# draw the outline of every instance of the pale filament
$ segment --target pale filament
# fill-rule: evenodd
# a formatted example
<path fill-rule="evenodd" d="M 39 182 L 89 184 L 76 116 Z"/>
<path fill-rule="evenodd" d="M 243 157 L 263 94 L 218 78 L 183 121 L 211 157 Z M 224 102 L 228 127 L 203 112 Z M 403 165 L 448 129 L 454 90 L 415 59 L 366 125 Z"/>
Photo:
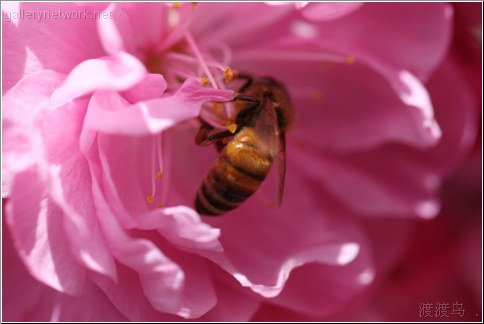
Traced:
<path fill-rule="evenodd" d="M 193 38 L 190 33 L 187 32 L 185 35 L 185 38 L 187 42 L 194 54 L 198 60 L 204 72 L 212 85 L 215 89 L 219 88 L 217 84 L 200 51 Z"/>
<path fill-rule="evenodd" d="M 146 198 L 149 203 L 154 203 L 155 201 L 157 185 L 156 182 L 162 179 L 163 173 L 163 169 L 162 148 L 161 144 L 162 140 L 162 136 L 160 132 L 159 134 L 155 135 L 152 140 L 151 159 L 151 185 L 152 189 L 151 191 L 151 195 Z"/>
<path fill-rule="evenodd" d="M 178 53 L 170 53 L 165 56 L 166 59 L 169 59 L 179 61 L 186 63 L 196 64 L 200 62 L 194 57 L 186 54 Z M 222 72 L 224 71 L 224 67 L 221 65 L 215 62 L 207 61 L 206 64 L 209 67 L 215 68 L 221 71 Z"/>

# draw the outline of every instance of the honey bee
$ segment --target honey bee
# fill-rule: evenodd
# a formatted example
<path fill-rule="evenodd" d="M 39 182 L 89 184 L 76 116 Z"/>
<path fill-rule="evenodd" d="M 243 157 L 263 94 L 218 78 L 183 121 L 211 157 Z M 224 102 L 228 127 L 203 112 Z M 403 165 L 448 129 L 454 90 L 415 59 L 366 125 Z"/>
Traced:
<path fill-rule="evenodd" d="M 289 95 L 286 89 L 282 84 L 270 77 L 262 77 L 253 79 L 249 76 L 238 75 L 247 80 L 234 99 L 234 106 L 238 112 L 235 118 L 236 129 L 214 129 L 207 125 L 202 125 L 196 137 L 196 144 L 205 145 L 216 143 L 220 152 L 218 160 L 209 171 L 199 188 L 195 201 L 196 210 L 201 214 L 213 216 L 221 215 L 240 206 L 247 198 L 254 194 L 268 174 L 274 162 L 278 159 L 279 168 L 278 181 L 278 206 L 282 201 L 286 165 L 285 160 L 286 143 L 285 138 L 285 133 L 290 127 L 293 121 L 293 110 Z"/>

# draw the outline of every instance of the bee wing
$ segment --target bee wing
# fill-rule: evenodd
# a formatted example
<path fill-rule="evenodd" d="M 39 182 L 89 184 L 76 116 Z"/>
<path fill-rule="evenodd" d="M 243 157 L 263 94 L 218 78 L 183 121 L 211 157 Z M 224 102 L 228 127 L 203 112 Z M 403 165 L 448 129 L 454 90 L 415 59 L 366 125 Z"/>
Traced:
<path fill-rule="evenodd" d="M 277 116 L 272 101 L 265 99 L 263 103 L 263 108 L 254 126 L 254 130 L 258 137 L 260 146 L 258 150 L 270 156 L 274 162 L 278 164 L 278 183 L 277 206 L 281 206 L 284 187 L 286 163 L 285 162 L 285 137 L 284 132 L 280 130 Z"/>
<path fill-rule="evenodd" d="M 284 190 L 285 177 L 286 163 L 286 147 L 285 134 L 284 132 L 280 132 L 279 137 L 279 141 L 278 164 L 278 199 L 277 206 L 280 206 L 282 203 L 283 194 Z"/>

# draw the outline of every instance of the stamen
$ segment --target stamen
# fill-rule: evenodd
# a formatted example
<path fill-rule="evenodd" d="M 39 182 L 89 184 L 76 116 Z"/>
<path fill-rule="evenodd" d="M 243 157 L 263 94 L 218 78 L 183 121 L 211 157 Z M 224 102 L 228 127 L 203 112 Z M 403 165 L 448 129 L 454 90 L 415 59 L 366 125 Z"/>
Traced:
<path fill-rule="evenodd" d="M 235 131 L 237 130 L 237 125 L 235 124 L 230 124 L 228 127 L 228 129 L 232 134 L 236 132 Z"/>
<path fill-rule="evenodd" d="M 214 89 L 218 89 L 218 87 L 213 77 L 211 72 L 208 67 L 199 49 L 190 33 L 187 32 L 185 35 L 185 38 L 187 42 L 194 54 L 198 60 L 204 72 L 207 76 L 207 77 L 214 88 Z"/>
<path fill-rule="evenodd" d="M 156 139 L 153 139 L 151 145 L 151 172 L 152 176 L 155 172 L 156 164 Z M 156 191 L 156 188 L 155 177 L 151 177 L 151 195 L 148 196 L 147 199 L 148 202 L 153 202 Z"/>
<path fill-rule="evenodd" d="M 181 8 L 182 7 L 181 3 L 175 2 L 174 1 L 171 5 L 172 8 L 177 9 Z"/>
<path fill-rule="evenodd" d="M 156 206 L 159 208 L 163 208 L 164 207 L 163 203 L 160 203 Z"/>
<path fill-rule="evenodd" d="M 160 180 L 161 180 L 163 176 L 163 172 L 157 172 L 155 176 L 155 179 L 159 181 Z"/>
<path fill-rule="evenodd" d="M 195 10 L 198 4 L 198 2 L 191 2 L 192 8 L 194 10 Z"/>
<path fill-rule="evenodd" d="M 206 43 L 207 48 L 214 50 L 218 50 L 222 54 L 222 58 L 217 61 L 220 61 L 223 66 L 228 66 L 232 61 L 232 51 L 230 47 L 226 44 L 221 42 L 212 42 L 210 43 Z"/>
<path fill-rule="evenodd" d="M 163 176 L 163 162 L 161 148 L 162 150 L 161 143 L 161 133 L 156 135 L 152 141 L 151 154 L 151 171 L 153 176 L 151 178 L 151 188 L 152 186 L 151 194 L 146 197 L 147 203 L 153 203 L 155 199 L 156 193 L 156 181 L 160 181 Z M 158 160 L 158 171 L 156 171 L 156 160 Z"/>
<path fill-rule="evenodd" d="M 224 80 L 227 84 L 231 83 L 234 77 L 234 74 L 231 68 L 227 66 L 224 70 Z"/>
<path fill-rule="evenodd" d="M 158 176 L 158 173 L 160 173 L 160 179 L 163 174 L 163 170 L 164 170 L 163 166 L 162 147 L 162 137 L 161 133 L 156 136 L 156 149 L 158 161 L 159 172 L 156 173 Z"/>
<path fill-rule="evenodd" d="M 198 59 L 192 56 L 186 54 L 180 53 L 171 52 L 167 54 L 166 54 L 164 58 L 170 60 L 175 60 L 179 61 L 183 63 L 190 63 L 195 64 L 199 63 Z M 224 69 L 222 65 L 218 63 L 210 61 L 206 61 L 206 63 L 208 67 L 212 67 L 221 70 L 219 71 L 224 71 Z"/>
<path fill-rule="evenodd" d="M 171 142 L 170 140 L 164 140 L 160 135 L 159 139 L 160 141 L 159 145 L 160 151 L 160 157 L 162 153 L 165 158 L 165 163 L 163 166 L 160 161 L 160 170 L 171 170 L 171 163 L 169 155 L 172 151 Z M 161 189 L 162 189 L 160 202 L 166 202 L 168 193 L 169 192 L 168 187 L 170 183 L 170 172 L 166 172 L 165 174 L 164 172 L 164 180 L 161 184 Z"/>
<path fill-rule="evenodd" d="M 209 82 L 209 79 L 207 77 L 203 77 L 201 80 L 202 87 L 203 86 L 205 87 L 208 86 Z"/>

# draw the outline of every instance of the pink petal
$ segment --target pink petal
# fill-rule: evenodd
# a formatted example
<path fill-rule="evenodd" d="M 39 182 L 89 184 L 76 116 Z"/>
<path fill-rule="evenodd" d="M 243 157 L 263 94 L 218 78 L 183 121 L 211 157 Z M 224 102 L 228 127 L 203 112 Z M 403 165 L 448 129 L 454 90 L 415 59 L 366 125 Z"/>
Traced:
<path fill-rule="evenodd" d="M 107 296 L 120 311 L 132 321 L 171 321 L 178 318 L 170 314 L 176 314 L 184 318 L 197 318 L 216 305 L 216 297 L 205 260 L 192 255 L 184 254 L 160 242 L 158 237 L 152 236 L 151 240 L 157 242 L 159 246 L 173 257 L 176 262 L 184 270 L 180 272 L 180 285 L 178 291 L 169 293 L 159 286 L 171 284 L 161 276 L 162 266 L 155 272 L 143 270 L 139 266 L 132 269 L 124 266 L 119 267 L 120 280 L 117 284 L 98 276 L 94 276 L 94 281 L 104 290 Z M 146 282 L 149 277 L 151 282 Z M 168 306 L 169 302 L 173 305 Z"/>
<path fill-rule="evenodd" d="M 5 64 L 2 68 L 2 94 L 4 94 L 14 86 L 23 76 L 24 70 L 26 63 L 26 48 L 24 44 L 22 44 L 18 38 L 18 28 L 10 18 L 10 11 L 2 10 L 2 62 L 9 62 L 9 64 Z"/>
<path fill-rule="evenodd" d="M 117 21 L 122 23 L 119 25 L 127 25 L 125 13 L 120 10 L 115 10 L 115 4 L 109 4 L 109 6 L 102 12 L 106 15 L 101 15 L 101 18 L 98 20 L 97 25 L 100 39 L 103 47 L 106 53 L 110 55 L 114 55 L 118 53 L 126 51 L 124 45 L 122 36 L 119 31 L 116 22 Z"/>
<path fill-rule="evenodd" d="M 428 87 L 435 107 L 437 120 L 442 128 L 442 139 L 436 146 L 424 152 L 411 148 L 395 144 L 386 146 L 375 151 L 344 156 L 334 156 L 320 152 L 305 159 L 304 154 L 314 154 L 307 151 L 298 155 L 304 165 L 314 165 L 310 176 L 316 177 L 337 197 L 345 204 L 364 214 L 386 216 L 390 214 L 404 216 L 412 215 L 425 218 L 433 218 L 438 211 L 440 203 L 436 198 L 442 177 L 459 164 L 475 143 L 476 128 L 475 124 L 477 105 L 469 88 L 465 86 L 465 79 L 458 69 L 453 59 L 448 59 L 429 81 Z"/>
<path fill-rule="evenodd" d="M 162 209 L 155 207 L 165 194 L 170 186 L 168 182 L 169 175 L 164 176 L 161 182 L 157 182 L 157 193 L 154 198 L 156 202 L 151 207 L 146 201 L 146 196 L 151 193 L 151 180 L 155 175 L 151 173 L 152 167 L 151 157 L 154 153 L 156 143 L 154 138 L 140 137 L 123 137 L 99 134 L 98 136 L 100 161 L 91 159 L 91 163 L 100 163 L 102 169 L 103 185 L 103 190 L 106 200 L 118 216 L 120 222 L 124 228 L 129 229 L 158 230 L 160 234 L 177 246 L 183 249 L 222 250 L 218 240 L 219 230 L 215 229 L 204 223 L 196 212 L 189 208 L 182 206 Z M 170 153 L 163 146 L 164 154 Z M 170 140 L 164 140 L 163 145 L 167 144 Z M 166 154 L 162 157 L 166 160 Z"/>
<path fill-rule="evenodd" d="M 94 271 L 99 272 L 116 280 L 116 271 L 114 261 L 108 250 L 97 220 L 93 202 L 89 167 L 87 161 L 79 149 L 79 138 L 88 100 L 79 100 L 61 108 L 47 112 L 44 117 L 42 135 L 47 157 L 51 165 L 49 169 L 50 183 L 49 192 L 57 204 L 65 212 L 64 224 L 69 240 L 73 247 L 74 255 L 88 268 Z"/>
<path fill-rule="evenodd" d="M 180 8 L 168 13 L 168 18 L 163 21 L 167 26 L 168 24 L 169 32 L 164 36 L 163 40 L 157 45 L 156 51 L 160 52 L 165 51 L 182 39 L 186 34 L 191 26 L 192 21 L 192 17 L 194 13 L 195 9 L 192 3 L 182 3 Z M 173 27 L 170 26 L 170 17 L 177 17 L 178 23 Z"/>
<path fill-rule="evenodd" d="M 390 76 L 396 68 L 407 70 L 421 79 L 425 79 L 438 65 L 444 57 L 451 37 L 452 9 L 448 4 L 440 3 L 398 3 L 369 3 L 349 15 L 333 21 L 321 23 L 319 29 L 322 45 L 326 48 L 355 57 L 357 61 L 362 60 L 378 69 L 382 74 Z"/>
<path fill-rule="evenodd" d="M 396 146 L 384 153 L 377 154 L 373 151 L 342 156 L 324 156 L 320 154 L 305 152 L 299 152 L 298 157 L 299 163 L 307 163 L 308 169 L 305 169 L 307 176 L 318 179 L 321 185 L 328 189 L 331 193 L 345 205 L 360 213 L 373 217 L 378 216 L 398 215 L 407 217 L 413 215 L 427 219 L 435 217 L 439 211 L 440 205 L 434 195 L 440 183 L 437 173 L 422 168 L 420 163 L 416 163 L 399 152 L 400 147 Z"/>
<path fill-rule="evenodd" d="M 261 303 L 260 297 L 248 291 L 243 287 L 229 274 L 214 264 L 211 268 L 211 273 L 214 280 L 214 284 L 217 297 L 217 304 L 209 311 L 198 320 L 205 322 L 214 322 L 233 321 L 246 322 L 250 320 L 252 316 L 257 310 Z"/>
<path fill-rule="evenodd" d="M 48 314 L 39 315 L 45 309 L 37 305 L 42 303 L 44 293 L 48 288 L 40 282 L 33 278 L 19 257 L 6 221 L 7 216 L 4 207 L 6 200 L 2 199 L 2 211 L 4 216 L 2 222 L 2 295 L 9 298 L 2 298 L 2 320 L 7 321 L 26 321 L 32 319 L 28 317 L 33 310 L 38 310 L 36 315 L 32 316 L 33 319 L 42 320 L 48 320 Z"/>
<path fill-rule="evenodd" d="M 145 306 L 149 309 L 153 308 L 159 311 L 174 314 L 188 318 L 198 317 L 215 305 L 214 295 L 207 280 L 208 274 L 204 275 L 202 271 L 202 266 L 197 260 L 184 258 L 177 260 L 177 264 L 164 255 L 154 243 L 155 238 L 146 239 L 142 238 L 131 238 L 121 227 L 105 201 L 97 179 L 101 179 L 100 173 L 99 162 L 96 163 L 96 153 L 92 148 L 89 153 L 93 178 L 94 197 L 100 222 L 107 241 L 110 245 L 111 251 L 118 261 L 137 272 L 139 276 L 134 277 L 139 281 L 146 299 L 140 299 L 141 304 L 149 301 L 150 306 Z M 139 317 L 137 309 L 134 313 L 121 307 L 126 303 L 121 303 L 119 307 L 123 313 L 133 320 Z M 197 269 L 196 276 L 186 275 L 187 269 Z M 191 296 L 200 292 L 205 294 L 203 299 L 195 299 Z M 120 284 L 130 283 L 130 290 L 133 289 L 134 283 L 121 278 Z M 119 301 L 118 296 L 109 296 L 116 305 Z M 103 289 L 107 289 L 112 283 L 110 280 L 107 284 Z M 197 265 L 186 265 L 192 262 L 197 262 Z M 150 317 L 150 311 L 143 316 Z M 109 288 L 108 294 L 114 290 Z M 162 248 L 165 252 L 168 247 Z M 125 296 L 131 297 L 131 293 Z M 182 270 L 178 264 L 182 265 Z"/>
<path fill-rule="evenodd" d="M 102 201 L 101 193 L 95 189 L 96 204 L 100 223 L 112 253 L 116 258 L 120 262 L 131 268 L 138 273 L 141 286 L 146 297 L 153 306 L 160 311 L 172 313 L 176 313 L 180 312 L 179 303 L 179 296 L 184 284 L 184 274 L 180 267 L 168 258 L 149 240 L 131 238 L 118 224 L 116 219 L 110 214 L 109 209 Z M 130 282 L 123 282 L 121 277 L 119 283 L 125 284 Z"/>
<path fill-rule="evenodd" d="M 349 2 L 347 3 L 310 3 L 301 10 L 303 16 L 307 19 L 313 21 L 329 21 L 337 19 L 345 16 L 360 8 L 362 3 Z"/>
<path fill-rule="evenodd" d="M 190 250 L 201 250 L 205 249 L 209 250 L 222 251 L 222 247 L 218 239 L 220 235 L 220 230 L 212 227 L 201 220 L 199 215 L 194 210 L 184 206 L 177 206 L 153 211 L 138 218 L 137 228 L 146 230 L 155 229 L 162 235 L 172 243 L 182 248 Z"/>
<path fill-rule="evenodd" d="M 145 75 L 144 79 L 129 89 L 121 93 L 123 97 L 131 103 L 136 103 L 140 101 L 158 98 L 162 97 L 167 87 L 167 84 L 163 76 L 159 74 L 150 73 Z"/>
<path fill-rule="evenodd" d="M 6 224 L 4 224 L 2 235 L 2 294 L 9 297 L 2 300 L 3 320 L 12 321 L 42 322 L 47 321 L 124 321 L 125 319 L 113 306 L 105 296 L 103 292 L 87 279 L 80 296 L 72 296 L 60 293 L 42 284 L 36 280 L 27 272 L 25 267 L 17 255 Z"/>
<path fill-rule="evenodd" d="M 179 320 L 178 316 L 160 312 L 154 308 L 147 299 L 139 280 L 138 274 L 127 267 L 123 265 L 118 265 L 119 282 L 115 283 L 103 276 L 95 275 L 91 276 L 92 281 L 104 292 L 105 296 L 114 307 L 126 318 L 131 321 L 151 321 L 166 322 Z"/>
<path fill-rule="evenodd" d="M 264 3 L 250 2 L 238 4 L 235 11 L 233 4 L 227 3 L 210 3 L 206 2 L 197 7 L 197 15 L 195 18 L 191 29 L 196 37 L 202 42 L 213 43 L 219 41 L 228 44 L 232 47 L 244 46 L 248 46 L 252 47 L 260 42 L 264 44 L 273 40 L 272 36 L 276 35 L 280 36 L 287 21 L 284 20 L 293 10 L 292 6 L 268 6 Z M 260 33 L 259 30 L 264 30 L 264 33 Z M 219 28 L 222 24 L 225 28 Z M 247 21 L 252 22 L 247 25 Z"/>
<path fill-rule="evenodd" d="M 234 94 L 233 90 L 219 90 L 203 88 L 198 80 L 194 79 L 188 79 L 178 91 L 173 95 L 162 98 L 148 100 L 129 106 L 119 98 L 118 94 L 110 93 L 95 93 L 91 101 L 90 106 L 85 123 L 86 128 L 99 131 L 104 133 L 134 135 L 141 135 L 154 134 L 172 126 L 177 123 L 193 118 L 199 115 L 202 103 L 206 101 L 227 101 L 233 98 Z"/>
<path fill-rule="evenodd" d="M 117 214 L 118 219 L 125 229 L 136 227 L 136 218 L 148 212 L 148 204 L 146 201 L 146 197 L 151 194 L 151 181 L 155 175 L 152 172 L 152 159 L 154 152 L 155 138 L 118 136 L 101 134 L 97 134 L 97 146 L 98 156 L 88 155 L 90 160 L 90 164 L 100 168 L 102 177 L 102 189 L 106 200 L 113 212 Z"/>
<path fill-rule="evenodd" d="M 349 301 L 348 295 L 355 295 L 362 292 L 364 288 L 373 281 L 374 271 L 366 266 L 371 259 L 371 254 L 369 250 L 360 254 L 356 260 L 345 266 L 337 268 L 325 265 L 317 264 L 309 264 L 294 270 L 284 289 L 279 296 L 270 301 L 270 302 L 301 313 L 314 316 L 322 316 L 334 313 L 337 310 L 343 309 Z"/>
<path fill-rule="evenodd" d="M 126 90 L 135 85 L 143 79 L 146 73 L 145 67 L 137 58 L 125 53 L 120 53 L 113 56 L 89 60 L 83 62 L 74 68 L 70 73 L 62 86 L 53 93 L 51 105 L 55 107 L 59 106 L 71 100 L 86 94 L 99 90 L 117 90 L 121 91 Z"/>
<path fill-rule="evenodd" d="M 282 208 L 273 210 L 268 207 L 262 198 L 265 192 L 264 185 L 255 196 L 248 199 L 242 206 L 222 217 L 212 219 L 205 216 L 205 221 L 213 227 L 221 229 L 220 241 L 224 249 L 223 254 L 203 251 L 196 252 L 215 262 L 231 274 L 243 285 L 264 297 L 274 297 L 283 291 L 289 276 L 296 267 L 303 267 L 308 263 L 315 262 L 334 268 L 335 277 L 340 269 L 355 259 L 366 245 L 360 231 L 338 211 L 332 209 L 332 203 L 320 194 L 315 195 L 312 186 L 306 186 L 297 170 L 295 160 L 289 160 L 288 164 L 289 168 L 286 177 L 286 192 Z M 174 146 L 186 148 L 182 150 L 174 150 L 171 157 L 172 161 L 197 160 L 188 169 L 173 163 L 169 171 L 172 178 L 178 180 L 172 184 L 172 191 L 184 193 L 184 201 L 193 201 L 198 187 L 215 157 L 214 148 L 197 148 L 193 141 L 193 133 L 180 131 L 173 134 Z M 349 276 L 359 275 L 365 271 L 371 271 L 371 264 L 365 256 L 364 261 L 356 267 L 353 272 L 344 272 Z M 363 288 L 366 284 L 356 285 L 353 279 L 347 277 L 347 281 L 355 284 L 354 288 L 344 290 L 347 298 Z M 179 203 L 182 196 L 171 194 L 167 202 Z M 321 277 L 313 282 L 320 282 L 322 286 L 327 284 Z"/>
<path fill-rule="evenodd" d="M 93 10 L 89 8 L 82 8 L 73 3 L 54 4 L 50 3 L 21 3 L 19 8 L 25 14 L 29 12 L 39 14 L 35 19 L 20 19 L 17 26 L 8 37 L 8 41 L 4 44 L 14 50 L 8 56 L 8 60 L 14 59 L 17 52 L 21 58 L 25 50 L 33 53 L 19 64 L 19 68 L 36 65 L 35 69 L 29 69 L 29 73 L 35 72 L 41 69 L 50 69 L 67 74 L 75 66 L 85 60 L 103 55 L 101 45 L 96 35 L 96 19 L 82 19 L 88 15 L 94 16 Z M 53 17 L 65 17 L 79 14 L 79 19 L 56 19 Z"/>
<path fill-rule="evenodd" d="M 17 250 L 32 276 L 43 283 L 59 291 L 70 294 L 79 294 L 83 285 L 85 272 L 84 268 L 80 266 L 72 255 L 69 246 L 65 244 L 58 244 L 58 242 L 66 242 L 68 239 L 63 229 L 63 218 L 62 211 L 48 198 L 41 176 L 35 168 L 17 174 L 12 185 L 11 197 L 6 208 L 8 224 Z"/>
<path fill-rule="evenodd" d="M 188 258 L 170 246 L 154 232 L 139 232 L 142 236 L 135 238 L 130 236 L 121 225 L 126 220 L 124 215 L 118 214 L 119 208 L 108 204 L 104 197 L 112 199 L 112 194 L 107 189 L 112 191 L 113 187 L 99 186 L 109 178 L 109 173 L 105 174 L 102 152 L 97 144 L 83 148 L 88 159 L 91 170 L 97 214 L 105 236 L 112 253 L 118 261 L 139 275 L 134 276 L 139 283 L 139 293 L 144 295 L 134 309 L 126 308 L 126 303 L 122 301 L 123 296 L 112 295 L 114 282 L 102 280 L 102 288 L 125 315 L 132 319 L 139 318 L 139 309 L 143 307 L 143 318 L 153 319 L 160 316 L 156 311 L 174 314 L 187 318 L 199 317 L 215 305 L 215 295 L 210 283 L 208 270 L 204 270 L 204 261 L 192 256 Z M 138 284 L 121 277 L 116 287 L 123 288 L 119 285 L 128 284 L 130 291 Z M 193 244 L 187 239 L 183 240 L 177 239 L 186 245 Z M 207 243 L 209 247 L 213 238 L 208 237 Z M 187 224 L 186 229 L 193 230 L 191 226 Z M 125 296 L 132 299 L 132 293 Z M 93 144 L 102 139 L 100 136 Z M 201 228 L 205 233 L 208 228 Z M 166 257 L 165 253 L 169 253 L 170 257 Z M 203 235 L 199 239 L 203 239 Z"/>
<path fill-rule="evenodd" d="M 3 166 L 8 182 L 12 182 L 15 173 L 35 164 L 41 166 L 42 184 L 49 195 L 68 217 L 62 217 L 64 227 L 68 234 L 66 239 L 70 244 L 74 256 L 92 270 L 101 272 L 115 278 L 115 271 L 113 262 L 106 250 L 103 240 L 96 225 L 90 196 L 90 183 L 85 180 L 90 178 L 86 174 L 85 160 L 80 154 L 78 147 L 79 134 L 86 108 L 86 102 L 77 102 L 53 111 L 45 111 L 41 105 L 47 101 L 51 92 L 59 86 L 63 78 L 61 74 L 46 70 L 32 74 L 25 78 L 13 88 L 5 98 L 5 111 L 4 122 L 8 121 L 5 131 L 5 162 Z M 56 167 L 49 168 L 48 162 L 52 163 Z M 72 181 L 73 174 L 77 176 L 77 181 Z"/>
<path fill-rule="evenodd" d="M 377 73 L 363 64 L 346 64 L 332 63 L 326 67 L 316 62 L 295 61 L 290 63 L 283 56 L 281 60 L 251 62 L 250 68 L 248 62 L 242 65 L 263 75 L 272 75 L 286 84 L 293 99 L 294 107 L 297 113 L 294 132 L 288 134 L 288 140 L 294 139 L 301 144 L 308 143 L 327 150 L 342 152 L 373 148 L 389 142 L 399 142 L 422 148 L 426 148 L 436 144 L 440 136 L 440 130 L 433 116 L 433 109 L 427 92 L 421 83 L 408 72 L 402 71 L 400 81 L 404 88 L 395 88 Z M 295 69 L 290 71 L 283 67 L 289 64 Z M 315 71 L 308 75 L 305 71 Z"/>
<path fill-rule="evenodd" d="M 117 31 L 122 40 L 124 49 L 129 53 L 139 57 L 141 60 L 146 58 L 141 56 L 152 50 L 164 37 L 167 32 L 168 26 L 168 18 L 167 18 L 169 6 L 165 3 L 157 3 L 142 2 L 138 3 L 117 3 L 113 4 L 113 18 L 112 23 Z M 104 32 L 99 30 L 101 34 Z"/>
<path fill-rule="evenodd" d="M 284 307 L 280 307 L 269 303 L 263 303 L 261 306 L 250 320 L 250 321 L 255 322 L 314 322 L 318 322 L 322 320 L 320 317 L 307 316 L 309 315 L 307 314 L 298 313 Z"/>
<path fill-rule="evenodd" d="M 9 187 L 15 172 L 23 170 L 30 167 L 38 161 L 42 155 L 42 148 L 41 137 L 38 133 L 40 130 L 39 122 L 43 109 L 39 105 L 43 102 L 47 101 L 53 91 L 63 80 L 63 75 L 49 70 L 34 73 L 24 78 L 3 97 L 2 102 L 2 115 L 3 135 L 2 140 L 4 156 L 2 163 L 2 178 L 3 194 L 8 195 L 9 191 Z"/>
<path fill-rule="evenodd" d="M 475 143 L 478 133 L 478 115 L 482 108 L 472 90 L 469 86 L 468 81 L 463 73 L 454 57 L 450 56 L 445 62 L 430 79 L 427 86 L 429 90 L 435 109 L 436 118 L 442 129 L 442 138 L 438 145 L 431 149 L 425 156 L 421 156 L 419 160 L 430 169 L 441 174 L 446 174 L 450 171 L 464 159 Z"/>
<path fill-rule="evenodd" d="M 397 265 L 405 256 L 409 244 L 412 238 L 412 229 L 414 224 L 412 220 L 404 219 L 398 219 L 387 217 L 389 218 L 368 219 L 370 218 L 364 220 L 364 227 L 371 245 L 371 249 L 373 253 L 376 270 L 377 273 L 388 273 L 394 270 Z"/>

